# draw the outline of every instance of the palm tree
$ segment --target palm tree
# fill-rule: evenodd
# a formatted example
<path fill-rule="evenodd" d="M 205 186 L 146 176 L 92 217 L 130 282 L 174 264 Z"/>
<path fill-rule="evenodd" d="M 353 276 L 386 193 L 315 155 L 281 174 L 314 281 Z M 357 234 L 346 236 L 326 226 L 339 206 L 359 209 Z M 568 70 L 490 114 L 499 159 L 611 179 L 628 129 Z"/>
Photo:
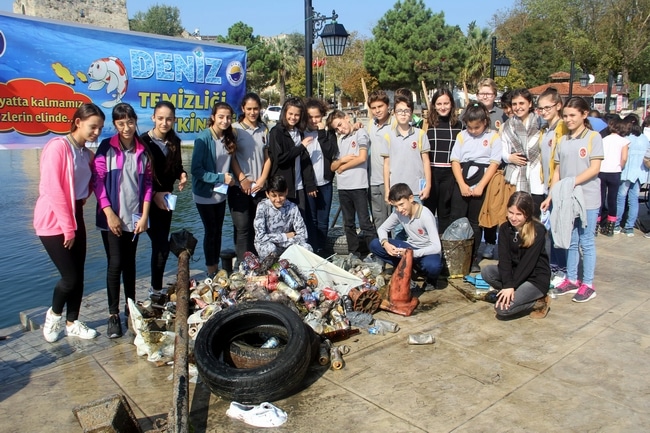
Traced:
<path fill-rule="evenodd" d="M 491 34 L 489 29 L 485 28 L 481 29 L 477 26 L 475 20 L 468 25 L 467 43 L 468 57 L 464 67 L 461 72 L 461 80 L 463 84 L 463 89 L 466 95 L 468 94 L 468 85 L 475 88 L 481 78 L 489 74 L 491 54 Z"/>
<path fill-rule="evenodd" d="M 275 38 L 272 44 L 272 53 L 277 57 L 279 62 L 277 83 L 280 96 L 280 105 L 284 104 L 286 96 L 286 87 L 287 79 L 298 70 L 298 60 L 301 55 L 293 45 L 285 38 Z"/>

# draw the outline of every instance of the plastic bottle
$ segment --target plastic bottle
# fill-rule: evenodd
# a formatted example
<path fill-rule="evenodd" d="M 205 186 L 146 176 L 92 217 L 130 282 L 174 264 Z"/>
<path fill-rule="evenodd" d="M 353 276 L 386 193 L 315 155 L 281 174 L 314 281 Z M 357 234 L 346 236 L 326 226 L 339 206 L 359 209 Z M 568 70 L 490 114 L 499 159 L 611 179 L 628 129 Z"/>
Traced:
<path fill-rule="evenodd" d="M 279 340 L 275 337 L 271 337 L 260 347 L 264 349 L 275 348 L 279 346 Z"/>

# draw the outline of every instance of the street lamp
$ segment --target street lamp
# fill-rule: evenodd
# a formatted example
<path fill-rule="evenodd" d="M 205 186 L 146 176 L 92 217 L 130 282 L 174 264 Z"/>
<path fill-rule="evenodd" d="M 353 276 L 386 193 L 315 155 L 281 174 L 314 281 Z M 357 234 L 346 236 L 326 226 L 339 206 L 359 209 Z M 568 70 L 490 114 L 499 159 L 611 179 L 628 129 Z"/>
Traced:
<path fill-rule="evenodd" d="M 624 85 L 623 80 L 622 74 L 618 73 L 616 77 L 614 77 L 614 73 L 610 70 L 608 73 L 608 83 L 607 88 L 606 103 L 605 112 L 609 114 L 610 112 L 611 97 L 612 87 L 615 85 L 617 91 L 619 94 L 622 90 Z"/>
<path fill-rule="evenodd" d="M 499 77 L 503 77 L 507 76 L 511 65 L 510 60 L 505 56 L 505 51 L 501 52 L 497 51 L 497 40 L 496 36 L 492 36 L 491 52 L 490 75 L 491 80 L 495 78 L 495 75 Z"/>
<path fill-rule="evenodd" d="M 576 71 L 575 68 L 575 59 L 572 59 L 571 62 L 570 78 L 569 87 L 568 98 L 571 98 L 573 94 L 573 83 Z M 586 87 L 589 83 L 590 78 L 585 69 L 579 79 L 581 87 Z"/>
<path fill-rule="evenodd" d="M 306 97 L 312 97 L 312 47 L 314 40 L 318 38 L 318 31 L 322 30 L 320 35 L 327 56 L 341 56 L 344 52 L 347 41 L 348 34 L 343 25 L 336 23 L 338 16 L 333 9 L 331 17 L 326 17 L 313 9 L 311 0 L 305 0 L 305 50 L 304 54 L 305 62 L 305 73 Z M 330 19 L 334 21 L 324 26 L 324 21 Z"/>

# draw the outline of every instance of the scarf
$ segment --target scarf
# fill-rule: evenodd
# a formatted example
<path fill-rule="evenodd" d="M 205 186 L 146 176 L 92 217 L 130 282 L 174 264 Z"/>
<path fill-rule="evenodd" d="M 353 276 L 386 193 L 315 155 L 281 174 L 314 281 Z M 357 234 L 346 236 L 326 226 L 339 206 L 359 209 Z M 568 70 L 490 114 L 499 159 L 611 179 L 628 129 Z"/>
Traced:
<path fill-rule="evenodd" d="M 509 146 L 509 153 L 520 153 L 526 156 L 528 160 L 527 164 L 523 166 L 518 166 L 514 164 L 507 164 L 505 175 L 506 181 L 511 184 L 516 186 L 516 191 L 521 191 L 530 192 L 529 171 L 529 167 L 534 166 L 541 162 L 541 154 L 538 140 L 538 136 L 540 129 L 540 118 L 534 113 L 530 113 L 525 124 L 516 116 L 507 120 L 502 131 L 502 138 Z"/>

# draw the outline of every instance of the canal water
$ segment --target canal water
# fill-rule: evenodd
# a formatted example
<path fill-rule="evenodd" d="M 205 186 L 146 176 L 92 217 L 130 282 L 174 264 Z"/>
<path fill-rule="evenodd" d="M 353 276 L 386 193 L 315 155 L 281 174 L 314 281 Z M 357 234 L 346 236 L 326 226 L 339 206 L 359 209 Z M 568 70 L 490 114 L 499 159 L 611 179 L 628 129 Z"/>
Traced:
<path fill-rule="evenodd" d="M 19 323 L 19 312 L 31 308 L 50 305 L 54 285 L 60 276 L 50 260 L 33 228 L 33 210 L 38 194 L 40 149 L 35 149 L 0 151 L 0 185 L 7 187 L 0 195 L 0 223 L 3 227 L 0 245 L 0 296 L 3 306 L 0 312 L 0 328 Z M 99 231 L 95 227 L 95 216 L 96 202 L 93 195 L 85 206 L 84 212 L 88 235 L 85 287 L 85 294 L 106 289 L 106 258 Z M 172 232 L 184 228 L 192 232 L 199 241 L 191 267 L 197 269 L 204 269 L 202 246 L 203 228 L 197 211 L 192 199 L 191 188 L 188 181 L 188 187 L 178 193 L 178 200 L 172 223 Z M 144 278 L 149 276 L 150 240 L 146 235 L 139 238 L 137 261 L 137 278 Z M 228 210 L 224 222 L 222 248 L 234 248 L 232 223 Z M 165 271 L 176 273 L 178 259 L 171 253 Z M 183 163 L 189 173 L 192 148 L 183 148 Z M 338 209 L 338 197 L 335 193 L 332 214 Z"/>

